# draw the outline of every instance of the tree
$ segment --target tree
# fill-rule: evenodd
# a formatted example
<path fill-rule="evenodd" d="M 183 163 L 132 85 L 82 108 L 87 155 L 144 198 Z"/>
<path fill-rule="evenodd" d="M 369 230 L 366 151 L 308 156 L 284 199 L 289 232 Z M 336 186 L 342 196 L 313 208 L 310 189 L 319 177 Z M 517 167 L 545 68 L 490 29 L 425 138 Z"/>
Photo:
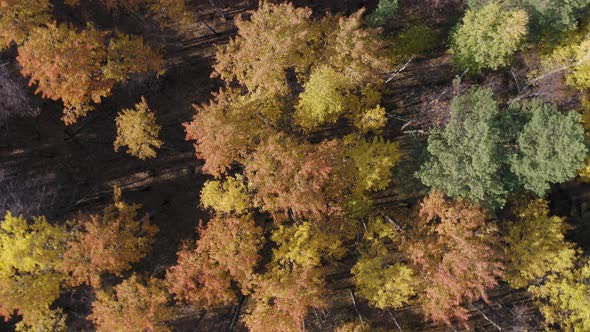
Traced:
<path fill-rule="evenodd" d="M 150 251 L 155 235 L 158 231 L 158 227 L 150 223 L 147 214 L 138 219 L 138 211 L 142 205 L 136 204 L 128 204 L 121 200 L 121 191 L 117 187 L 114 192 L 114 203 L 106 207 L 101 215 L 83 215 L 78 219 L 79 227 L 76 231 L 76 237 L 68 243 L 68 247 L 63 256 L 63 271 L 71 276 L 71 284 L 75 286 L 85 283 L 97 288 L 101 287 L 101 278 L 104 273 L 111 273 L 121 277 L 123 272 L 132 268 L 130 264 L 138 262 Z"/>
<path fill-rule="evenodd" d="M 236 301 L 236 293 L 231 283 L 236 280 L 242 293 L 248 294 L 255 276 L 254 271 L 260 259 L 258 252 L 262 245 L 262 229 L 256 226 L 251 216 L 227 217 L 216 217 L 208 222 L 207 227 L 199 230 L 200 238 L 195 249 L 186 246 L 177 253 L 178 257 L 178 263 L 168 271 L 166 277 L 169 289 L 180 300 L 206 308 L 232 303 Z"/>
<path fill-rule="evenodd" d="M 566 1 L 552 0 L 535 0 L 515 1 L 513 0 L 509 2 L 519 3 L 523 8 L 527 10 L 532 21 L 532 27 L 539 32 L 545 32 L 551 35 L 558 36 L 560 32 L 575 29 L 582 14 L 584 9 L 590 2 L 587 0 L 570 0 Z"/>
<path fill-rule="evenodd" d="M 374 136 L 373 140 L 360 139 L 348 149 L 347 154 L 353 161 L 356 169 L 356 181 L 354 185 L 355 191 L 359 192 L 384 190 L 388 187 L 391 181 L 391 171 L 394 165 L 396 165 L 401 158 L 401 154 L 398 144 L 386 141 L 381 136 Z"/>
<path fill-rule="evenodd" d="M 114 150 L 118 151 L 121 146 L 127 146 L 127 153 L 142 160 L 156 157 L 157 153 L 155 149 L 159 149 L 164 142 L 158 138 L 161 126 L 156 123 L 156 118 L 154 112 L 150 110 L 145 98 L 142 96 L 141 102 L 135 105 L 135 109 L 124 109 L 118 114 L 116 119 L 117 135 L 114 145 Z"/>
<path fill-rule="evenodd" d="M 184 124 L 186 132 L 186 139 L 195 141 L 194 146 L 197 157 L 205 160 L 203 171 L 218 177 L 227 171 L 234 162 L 243 161 L 247 153 L 254 145 L 253 141 L 257 134 L 264 126 L 260 122 L 260 117 L 240 113 L 241 108 L 237 107 L 240 97 L 235 90 L 220 90 L 209 103 L 198 106 L 193 106 L 197 111 L 192 121 Z"/>
<path fill-rule="evenodd" d="M 266 266 L 266 273 L 255 278 L 253 295 L 254 303 L 252 307 L 242 319 L 251 331 L 299 331 L 310 308 L 322 309 L 326 307 L 327 303 L 325 277 L 327 270 L 325 266 L 329 261 L 340 259 L 346 254 L 336 222 L 316 223 L 307 221 L 302 223 L 286 226 L 282 225 L 273 231 L 271 239 L 277 246 L 273 251 L 272 261 Z"/>
<path fill-rule="evenodd" d="M 494 70 L 506 66 L 510 63 L 513 53 L 517 51 L 525 40 L 527 33 L 528 16 L 524 10 L 505 10 L 497 2 L 492 2 L 477 10 L 468 9 L 461 24 L 452 36 L 451 47 L 451 53 L 460 67 L 478 72 L 484 69 L 490 69 Z"/>
<path fill-rule="evenodd" d="M 62 263 L 61 259 L 68 236 L 64 228 L 50 224 L 45 217 L 37 217 L 30 223 L 22 216 L 14 216 L 8 211 L 0 225 L 0 314 L 7 320 L 13 315 L 15 310 L 24 318 L 18 326 L 19 330 L 26 330 L 30 327 L 48 327 L 52 325 L 60 326 L 59 321 L 64 317 L 50 308 L 53 303 L 60 295 L 60 289 L 65 277 L 59 271 Z"/>
<path fill-rule="evenodd" d="M 529 202 L 526 206 L 519 207 L 515 212 L 519 219 L 509 224 L 505 240 L 507 244 L 506 251 L 507 266 L 505 280 L 514 288 L 522 288 L 552 272 L 561 272 L 573 268 L 572 263 L 576 253 L 573 243 L 565 241 L 564 235 L 567 226 L 563 218 L 549 215 L 548 201 L 537 199 Z"/>
<path fill-rule="evenodd" d="M 584 133 L 579 114 L 575 112 L 570 112 L 566 115 L 561 114 L 554 105 L 544 103 L 537 99 L 520 105 L 522 112 L 529 112 L 530 119 L 526 124 L 518 137 L 518 151 L 512 155 L 510 162 L 512 171 L 520 180 L 525 188 L 541 196 L 549 189 L 551 184 L 564 182 L 575 177 L 578 170 L 584 166 L 584 162 L 587 152 L 584 142 Z"/>
<path fill-rule="evenodd" d="M 280 225 L 273 233 L 271 237 L 272 241 L 278 244 L 278 248 L 272 250 L 275 263 L 281 266 L 287 266 L 316 267 L 321 265 L 322 260 L 338 259 L 343 257 L 346 252 L 340 239 L 332 233 L 328 231 L 329 227 L 323 226 L 320 224 L 307 221 L 298 225 L 288 226 Z"/>
<path fill-rule="evenodd" d="M 575 268 L 556 274 L 551 274 L 545 278 L 545 282 L 542 285 L 529 287 L 529 291 L 538 304 L 547 324 L 554 327 L 558 330 L 581 332 L 590 329 L 590 290 L 590 264 L 586 258 L 578 261 Z"/>
<path fill-rule="evenodd" d="M 407 243 L 402 247 L 411 261 L 421 273 L 424 287 L 421 297 L 422 307 L 426 316 L 436 321 L 440 321 L 450 325 L 452 319 L 456 319 L 466 325 L 470 312 L 461 306 L 464 301 L 470 302 L 482 298 L 487 301 L 486 290 L 498 285 L 496 278 L 503 276 L 502 254 L 498 246 L 499 240 L 495 224 L 489 221 L 488 213 L 479 206 L 462 199 L 454 201 L 447 201 L 442 193 L 432 192 L 424 199 L 419 213 L 420 219 Z"/>
<path fill-rule="evenodd" d="M 244 178 L 241 174 L 237 174 L 235 177 L 229 176 L 223 182 L 217 181 L 207 181 L 204 185 L 201 191 L 200 200 L 201 204 L 206 207 L 211 208 L 219 213 L 228 213 L 242 214 L 253 206 L 247 186 L 244 182 Z"/>
<path fill-rule="evenodd" d="M 343 181 L 334 181 L 334 163 L 339 153 L 337 141 L 323 142 L 316 146 L 306 143 L 298 143 L 289 137 L 277 136 L 271 136 L 256 149 L 245 163 L 245 174 L 256 196 L 260 199 L 262 209 L 271 213 L 277 218 L 287 218 L 290 210 L 295 217 L 323 219 L 327 216 L 341 213 L 342 209 L 337 198 L 342 194 Z"/>
<path fill-rule="evenodd" d="M 383 26 L 387 24 L 393 17 L 398 8 L 398 0 L 380 0 L 377 7 L 374 12 L 367 16 L 367 20 L 371 25 L 376 26 Z"/>
<path fill-rule="evenodd" d="M 164 65 L 164 61 L 158 51 L 150 47 L 146 44 L 141 36 L 118 34 L 115 38 L 111 39 L 108 45 L 108 55 L 107 62 L 103 69 L 104 75 L 107 79 L 112 79 L 117 82 L 122 82 L 130 79 L 132 74 L 144 74 L 152 71 L 159 75 L 165 73 Z"/>
<path fill-rule="evenodd" d="M 530 36 L 536 40 L 540 38 L 544 38 L 555 39 L 561 36 L 563 32 L 577 28 L 579 18 L 583 15 L 583 10 L 590 2 L 587 0 L 569 0 L 565 1 L 559 0 L 506 0 L 501 2 L 504 8 L 526 10 L 530 19 L 530 31 L 536 33 Z M 487 4 L 491 2 L 497 2 L 494 0 L 475 0 L 471 3 L 476 3 Z"/>
<path fill-rule="evenodd" d="M 101 64 L 105 62 L 108 56 L 106 47 L 103 42 L 105 37 L 104 33 L 91 28 L 78 32 L 72 27 L 62 24 L 51 23 L 44 27 L 38 27 L 32 30 L 29 38 L 19 50 L 18 61 L 21 65 L 23 75 L 31 76 L 30 85 L 37 84 L 37 93 L 42 93 L 42 97 L 56 100 L 61 99 L 64 103 L 64 114 L 63 119 L 66 124 L 72 124 L 80 117 L 86 115 L 88 111 L 92 110 L 91 102 L 99 103 L 102 98 L 108 96 L 115 82 L 101 75 Z"/>
<path fill-rule="evenodd" d="M 387 45 L 379 36 L 381 30 L 365 28 L 363 18 L 364 10 L 362 9 L 347 17 L 338 16 L 332 17 L 328 16 L 321 22 L 323 26 L 328 28 L 335 27 L 337 28 L 327 31 L 325 39 L 325 49 L 326 63 L 331 65 L 338 71 L 343 73 L 347 79 L 363 89 L 372 84 L 378 87 L 381 83 L 380 77 L 392 69 L 393 61 L 385 55 L 385 49 Z M 375 98 L 381 99 L 380 95 Z"/>
<path fill-rule="evenodd" d="M 565 72 L 565 83 L 570 86 L 582 91 L 590 88 L 590 63 L 587 56 L 590 52 L 590 38 L 588 38 L 588 34 L 590 26 L 587 24 L 574 33 L 569 33 L 560 40 L 560 44 L 553 49 L 551 53 L 544 55 L 541 59 L 541 69 L 538 75 L 540 78 L 562 72 Z"/>
<path fill-rule="evenodd" d="M 284 94 L 289 90 L 284 78 L 286 69 L 294 67 L 295 72 L 302 73 L 309 69 L 313 59 L 305 55 L 319 47 L 318 32 L 313 30 L 310 23 L 311 10 L 307 8 L 296 8 L 290 3 L 275 5 L 264 1 L 248 20 L 237 18 L 235 22 L 239 34 L 228 42 L 227 46 L 219 48 L 216 55 L 215 71 L 223 80 L 230 82 L 235 79 L 252 93 L 257 94 Z"/>
<path fill-rule="evenodd" d="M 309 80 L 304 84 L 304 91 L 299 95 L 299 100 L 295 114 L 295 122 L 307 130 L 314 128 L 325 123 L 333 123 L 340 118 L 341 115 L 345 113 L 350 106 L 348 101 L 355 96 L 350 96 L 348 91 L 350 84 L 343 75 L 337 72 L 333 68 L 326 66 L 322 66 L 314 70 L 310 76 Z"/>
<path fill-rule="evenodd" d="M 390 241 L 399 247 L 400 241 L 400 235 L 396 229 L 379 218 L 375 218 L 369 221 L 368 229 L 364 235 L 365 247 L 361 251 L 361 256 L 351 270 L 358 293 L 369 301 L 372 306 L 382 309 L 391 308 L 398 308 L 408 303 L 410 298 L 415 295 L 419 285 L 415 271 L 406 264 L 398 260 L 401 258 L 391 253 L 385 242 Z"/>
<path fill-rule="evenodd" d="M 25 41 L 32 29 L 42 24 L 48 23 L 50 19 L 51 3 L 47 0 L 5 0 L 0 3 L 0 50 L 9 47 L 12 41 L 20 45 Z"/>
<path fill-rule="evenodd" d="M 64 122 L 69 125 L 95 108 L 91 103 L 100 103 L 103 97 L 109 96 L 114 85 L 133 73 L 143 73 L 149 71 L 162 72 L 162 61 L 158 59 L 158 55 L 147 46 L 140 38 L 124 36 L 110 39 L 108 48 L 106 41 L 107 34 L 90 27 L 78 32 L 74 27 L 63 24 L 50 23 L 43 27 L 37 27 L 32 30 L 28 39 L 19 50 L 18 61 L 21 65 L 23 75 L 30 76 L 30 85 L 37 84 L 37 93 L 41 93 L 43 97 L 55 100 L 61 99 L 64 104 Z"/>
<path fill-rule="evenodd" d="M 363 133 L 373 132 L 378 134 L 382 132 L 382 129 L 386 126 L 387 122 L 386 111 L 382 106 L 378 105 L 374 107 L 367 110 L 355 120 L 355 126 Z"/>
<path fill-rule="evenodd" d="M 377 39 L 378 30 L 363 28 L 362 10 L 348 17 L 326 15 L 323 19 L 317 21 L 311 20 L 311 10 L 307 8 L 295 8 L 291 3 L 275 4 L 264 2 L 251 16 L 249 20 L 238 18 L 235 23 L 238 28 L 238 36 L 231 40 L 227 46 L 219 48 L 216 56 L 215 73 L 228 83 L 235 79 L 252 94 L 258 96 L 289 96 L 291 92 L 289 72 L 294 72 L 298 83 L 305 83 L 313 67 L 320 68 L 322 63 L 331 66 L 334 71 L 341 74 L 356 87 L 368 82 L 375 82 L 377 75 L 382 74 L 390 69 L 391 63 L 383 54 L 382 50 L 385 45 Z"/>
<path fill-rule="evenodd" d="M 428 151 L 431 157 L 421 168 L 417 175 L 425 185 L 430 186 L 452 197 L 462 197 L 494 207 L 503 206 L 508 189 L 500 173 L 505 157 L 502 155 L 500 145 L 502 138 L 500 131 L 496 125 L 496 119 L 499 112 L 498 107 L 493 98 L 493 90 L 486 88 L 473 88 L 463 95 L 455 98 L 451 105 L 451 119 L 443 130 L 434 130 L 428 139 Z"/>
<path fill-rule="evenodd" d="M 168 297 L 160 279 L 151 278 L 145 281 L 133 274 L 132 276 L 110 290 L 105 291 L 101 290 L 97 291 L 96 299 L 92 304 L 92 312 L 88 318 L 95 323 L 97 332 L 126 331 L 141 331 L 160 332 L 171 331 L 171 329 L 161 323 L 164 321 L 173 317 L 171 309 L 167 307 Z"/>
<path fill-rule="evenodd" d="M 326 308 L 327 304 L 326 297 L 326 287 L 324 277 L 320 270 L 313 268 L 306 268 L 296 267 L 292 270 L 275 267 L 264 275 L 257 284 L 256 291 L 253 295 L 254 301 L 253 305 L 242 318 L 243 321 L 250 331 L 257 332 L 268 331 L 275 332 L 300 331 L 308 311 L 310 308 L 321 309 Z"/>

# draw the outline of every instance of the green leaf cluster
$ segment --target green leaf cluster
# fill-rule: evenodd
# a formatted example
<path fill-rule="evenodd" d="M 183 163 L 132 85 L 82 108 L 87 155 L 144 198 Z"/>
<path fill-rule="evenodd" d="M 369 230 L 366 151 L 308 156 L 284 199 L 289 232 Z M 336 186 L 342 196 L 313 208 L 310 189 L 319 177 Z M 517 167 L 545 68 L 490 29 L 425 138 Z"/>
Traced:
<path fill-rule="evenodd" d="M 454 56 L 455 61 L 459 67 L 477 72 L 487 69 L 495 70 L 510 64 L 513 54 L 520 48 L 526 37 L 527 33 L 528 16 L 524 10 L 505 10 L 499 3 L 493 2 L 478 9 L 468 9 L 461 23 L 452 36 L 450 53 Z"/>
<path fill-rule="evenodd" d="M 572 112 L 565 115 L 559 112 L 555 106 L 535 99 L 512 105 L 502 113 L 493 98 L 493 92 L 487 88 L 473 88 L 465 94 L 454 99 L 451 106 L 451 119 L 445 128 L 434 130 L 428 140 L 428 151 L 431 156 L 417 174 L 425 185 L 441 190 L 451 197 L 463 197 L 494 208 L 504 206 L 508 193 L 521 186 L 540 196 L 544 195 L 551 185 L 572 179 L 583 165 L 587 150 L 584 144 L 584 136 L 579 114 Z"/>

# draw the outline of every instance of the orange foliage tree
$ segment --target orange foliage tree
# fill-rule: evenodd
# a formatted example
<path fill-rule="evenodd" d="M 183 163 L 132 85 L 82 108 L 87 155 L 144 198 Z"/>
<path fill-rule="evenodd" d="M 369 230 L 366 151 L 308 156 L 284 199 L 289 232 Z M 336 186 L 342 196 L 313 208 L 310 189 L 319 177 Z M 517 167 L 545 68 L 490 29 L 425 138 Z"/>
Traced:
<path fill-rule="evenodd" d="M 67 124 L 75 123 L 78 119 L 94 109 L 93 103 L 100 103 L 101 99 L 110 95 L 113 86 L 127 78 L 131 73 L 144 73 L 148 71 L 163 72 L 162 62 L 158 54 L 146 45 L 141 38 L 128 36 L 111 38 L 108 45 L 106 41 L 108 33 L 89 28 L 79 31 L 69 25 L 51 23 L 43 27 L 38 27 L 32 30 L 28 39 L 19 50 L 18 61 L 21 65 L 23 75 L 30 76 L 30 85 L 37 84 L 37 93 L 41 93 L 43 97 L 55 100 L 61 99 L 64 104 L 64 112 L 63 121 Z"/>
<path fill-rule="evenodd" d="M 239 102 L 240 98 L 235 90 L 222 90 L 214 94 L 215 98 L 208 103 L 200 106 L 194 106 L 197 112 L 192 121 L 184 124 L 187 135 L 186 139 L 195 141 L 194 145 L 197 157 L 205 160 L 203 171 L 218 177 L 227 171 L 234 162 L 243 161 L 249 149 L 254 146 L 253 139 L 262 127 L 259 118 L 244 113 L 242 109 L 235 107 Z"/>
<path fill-rule="evenodd" d="M 450 325 L 454 318 L 465 324 L 469 316 L 467 310 L 461 306 L 466 301 L 474 301 L 481 297 L 487 301 L 486 290 L 498 284 L 496 278 L 503 276 L 502 252 L 499 246 L 500 242 L 495 224 L 489 221 L 488 213 L 479 206 L 464 200 L 447 201 L 441 192 L 433 192 L 424 199 L 419 215 L 420 219 L 412 236 L 407 242 L 404 249 L 423 277 L 425 288 L 421 301 L 424 312 L 431 319 L 444 322 Z"/>
<path fill-rule="evenodd" d="M 160 280 L 152 278 L 145 281 L 133 274 L 132 276 L 110 290 L 106 291 L 98 290 L 96 299 L 92 304 L 92 312 L 89 318 L 95 323 L 97 332 L 128 331 L 139 331 L 162 332 L 172 331 L 171 329 L 161 323 L 172 317 L 172 311 L 167 305 L 168 299 L 168 295 Z"/>
<path fill-rule="evenodd" d="M 112 273 L 120 276 L 121 272 L 131 269 L 131 264 L 139 261 L 150 251 L 155 235 L 158 231 L 157 226 L 150 224 L 148 215 L 138 218 L 138 209 L 142 206 L 138 204 L 128 204 L 121 200 L 121 189 L 115 189 L 114 204 L 107 206 L 101 215 L 94 215 L 82 216 L 79 220 L 79 227 L 76 231 L 76 236 L 74 240 L 68 242 L 68 249 L 64 252 L 63 263 L 63 271 L 71 276 L 71 285 L 78 285 L 87 283 L 95 287 L 100 287 L 101 277 L 104 273 Z"/>
<path fill-rule="evenodd" d="M 257 195 L 263 201 L 263 208 L 273 214 L 276 218 L 287 217 L 290 211 L 297 217 L 313 217 L 319 219 L 326 215 L 338 214 L 342 211 L 338 197 L 342 194 L 343 181 L 334 179 L 334 160 L 338 160 L 339 154 L 338 141 L 323 142 L 316 146 L 305 143 L 298 144 L 295 140 L 288 137 L 278 136 L 272 136 L 258 147 L 245 163 L 245 175 L 249 179 L 251 187 L 256 190 Z"/>
<path fill-rule="evenodd" d="M 187 246 L 178 252 L 178 263 L 169 270 L 166 276 L 170 291 L 175 294 L 178 299 L 206 308 L 230 303 L 236 301 L 236 293 L 232 285 L 232 281 L 236 281 L 242 293 L 246 294 L 250 292 L 251 283 L 254 277 L 254 270 L 260 259 L 258 252 L 262 245 L 262 229 L 256 226 L 254 220 L 249 216 L 229 217 L 216 217 L 208 222 L 207 227 L 199 229 L 200 237 L 194 250 Z"/>

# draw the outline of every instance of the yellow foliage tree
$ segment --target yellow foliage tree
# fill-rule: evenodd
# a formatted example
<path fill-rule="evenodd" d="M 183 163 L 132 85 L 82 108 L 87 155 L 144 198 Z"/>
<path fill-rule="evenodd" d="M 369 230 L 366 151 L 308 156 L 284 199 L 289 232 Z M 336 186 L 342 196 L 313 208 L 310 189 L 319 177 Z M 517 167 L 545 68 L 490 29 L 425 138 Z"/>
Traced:
<path fill-rule="evenodd" d="M 356 176 L 355 187 L 357 192 L 372 191 L 377 191 L 386 189 L 391 181 L 391 172 L 392 168 L 401 158 L 401 151 L 396 143 L 389 142 L 378 136 L 375 136 L 372 141 L 367 140 L 363 138 L 357 141 L 348 149 L 347 154 L 353 161 L 356 168 Z"/>
<path fill-rule="evenodd" d="M 581 332 L 590 330 L 590 262 L 586 259 L 582 259 L 578 267 L 559 273 L 555 273 L 547 276 L 544 283 L 538 286 L 533 286 L 529 287 L 529 291 L 533 296 L 539 306 L 541 312 L 545 318 L 547 324 L 561 331 L 568 331 Z"/>
<path fill-rule="evenodd" d="M 355 126 L 360 129 L 362 133 L 366 133 L 371 132 L 380 133 L 387 123 L 386 110 L 380 105 L 378 105 L 369 109 L 363 113 L 358 116 L 355 122 Z"/>
<path fill-rule="evenodd" d="M 65 277 L 59 270 L 61 266 L 62 256 L 68 236 L 65 230 L 61 227 L 50 224 L 44 217 L 33 218 L 33 222 L 29 223 L 23 216 L 14 216 L 9 211 L 0 225 L 0 314 L 9 320 L 15 310 L 24 318 L 19 325 L 19 330 L 25 330 L 32 327 L 59 325 L 60 315 L 49 308 L 59 296 L 60 289 Z"/>
<path fill-rule="evenodd" d="M 13 42 L 20 44 L 25 40 L 32 29 L 42 24 L 47 23 L 50 19 L 51 3 L 47 0 L 4 0 L 0 2 L 0 50 L 9 46 Z"/>
<path fill-rule="evenodd" d="M 105 78 L 110 79 L 120 82 L 128 80 L 132 74 L 141 74 L 153 71 L 159 76 L 165 72 L 163 59 L 158 51 L 150 47 L 146 44 L 141 36 L 120 34 L 110 41 L 108 47 L 108 56 L 107 63 L 103 69 Z"/>
<path fill-rule="evenodd" d="M 237 174 L 235 177 L 231 176 L 227 177 L 224 181 L 207 181 L 201 191 L 200 200 L 201 203 L 204 207 L 211 208 L 217 212 L 241 214 L 245 212 L 252 207 L 252 202 L 245 183 L 244 182 L 244 178 L 241 174 Z"/>
<path fill-rule="evenodd" d="M 282 266 L 296 265 L 302 267 L 316 267 L 321 265 L 321 259 L 325 260 L 342 258 L 346 252 L 341 240 L 327 229 L 327 225 L 310 222 L 304 222 L 298 225 L 288 226 L 281 225 L 271 236 L 271 240 L 278 244 L 278 248 L 273 250 L 273 254 L 275 262 Z"/>
<path fill-rule="evenodd" d="M 399 260 L 401 256 L 391 252 L 385 244 L 386 240 L 395 244 L 400 242 L 400 235 L 392 225 L 385 223 L 381 218 L 375 218 L 370 221 L 364 237 L 367 246 L 361 252 L 361 256 L 351 271 L 359 294 L 368 300 L 371 305 L 381 309 L 390 308 L 398 308 L 407 303 L 411 297 L 415 295 L 419 284 L 414 270 Z"/>
<path fill-rule="evenodd" d="M 143 281 L 134 274 L 119 285 L 115 286 L 113 290 L 105 291 L 101 290 L 97 292 L 97 298 L 92 305 L 92 312 L 89 318 L 96 324 L 96 331 L 101 332 L 126 331 L 139 331 L 162 332 L 172 331 L 171 329 L 163 324 L 163 321 L 172 318 L 172 311 L 167 305 L 168 299 L 168 295 L 160 280 L 153 278 Z"/>
<path fill-rule="evenodd" d="M 142 160 L 157 157 L 156 149 L 160 148 L 163 143 L 158 137 L 161 127 L 156 122 L 156 118 L 154 112 L 150 110 L 145 98 L 142 96 L 141 102 L 135 105 L 135 109 L 123 109 L 118 115 L 116 119 L 117 135 L 114 145 L 114 150 L 118 151 L 121 146 L 127 146 L 127 153 Z"/>
<path fill-rule="evenodd" d="M 567 34 L 562 39 L 560 45 L 554 48 L 552 52 L 545 56 L 541 59 L 542 69 L 540 73 L 531 73 L 533 74 L 548 75 L 560 72 L 565 72 L 565 82 L 569 85 L 580 90 L 585 90 L 590 88 L 590 24 L 586 24 L 577 31 Z"/>
<path fill-rule="evenodd" d="M 540 198 L 529 202 L 526 206 L 518 208 L 515 214 L 519 217 L 518 221 L 510 223 L 505 240 L 507 244 L 506 251 L 506 257 L 508 261 L 505 278 L 511 287 L 518 288 L 524 287 L 552 272 L 560 272 L 571 269 L 576 252 L 572 243 L 565 241 L 564 236 L 567 226 L 563 218 L 549 215 L 548 203 Z"/>

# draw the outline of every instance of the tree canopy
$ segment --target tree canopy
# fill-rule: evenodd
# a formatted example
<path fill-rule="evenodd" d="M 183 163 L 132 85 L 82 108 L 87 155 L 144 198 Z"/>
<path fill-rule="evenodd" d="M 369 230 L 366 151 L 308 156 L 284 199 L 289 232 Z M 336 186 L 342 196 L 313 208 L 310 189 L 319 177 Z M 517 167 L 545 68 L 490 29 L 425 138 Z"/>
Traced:
<path fill-rule="evenodd" d="M 476 72 L 486 69 L 494 70 L 509 65 L 513 55 L 525 40 L 527 33 L 528 16 L 524 10 L 505 10 L 498 2 L 492 2 L 478 9 L 468 9 L 460 25 L 452 36 L 451 47 L 451 53 L 454 57 L 457 64 L 464 69 L 469 69 Z"/>
<path fill-rule="evenodd" d="M 160 148 L 164 142 L 158 138 L 161 126 L 156 123 L 155 113 L 149 109 L 147 102 L 142 95 L 141 102 L 135 105 L 135 109 L 123 109 L 118 115 L 115 121 L 117 128 L 117 136 L 114 142 L 114 148 L 116 152 L 122 146 L 127 146 L 127 153 L 142 160 L 151 158 L 155 158 L 157 154 L 156 149 Z"/>

